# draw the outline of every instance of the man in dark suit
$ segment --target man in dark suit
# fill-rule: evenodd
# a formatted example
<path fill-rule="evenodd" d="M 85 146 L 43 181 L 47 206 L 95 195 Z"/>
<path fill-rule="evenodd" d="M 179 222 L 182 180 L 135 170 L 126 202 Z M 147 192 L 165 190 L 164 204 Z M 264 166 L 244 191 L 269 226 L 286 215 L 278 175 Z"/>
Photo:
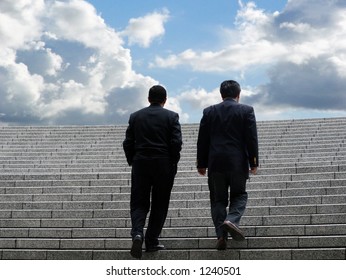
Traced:
<path fill-rule="evenodd" d="M 148 98 L 150 106 L 133 113 L 130 117 L 123 146 L 128 163 L 132 167 L 131 184 L 131 196 L 130 207 L 132 226 L 131 235 L 133 241 L 131 251 L 131 255 L 135 258 L 141 258 L 142 254 L 142 248 L 143 238 L 145 241 L 146 251 L 151 252 L 165 249 L 163 245 L 159 244 L 158 238 L 165 222 L 168 210 L 171 192 L 174 180 L 177 170 L 177 164 L 180 158 L 180 154 L 182 143 L 181 127 L 179 121 L 179 115 L 172 111 L 163 108 L 166 101 L 167 95 L 165 88 L 159 85 L 156 85 L 150 88 Z M 148 212 L 151 204 L 149 220 L 145 236 L 143 234 L 143 230 Z"/>
<path fill-rule="evenodd" d="M 256 122 L 254 109 L 250 106 L 239 103 L 240 91 L 240 86 L 236 81 L 228 80 L 221 83 L 220 90 L 223 102 L 209 107 L 204 110 L 200 125 L 197 146 L 197 167 L 199 174 L 205 175 L 208 168 L 208 184 L 210 192 L 211 210 L 212 217 L 218 240 L 216 247 L 219 251 L 227 249 L 227 238 L 229 232 L 234 240 L 240 241 L 245 239 L 243 232 L 239 228 L 239 222 L 245 210 L 248 196 L 246 190 L 246 181 L 249 177 L 249 168 L 252 174 L 256 174 L 258 163 L 258 144 Z M 229 208 L 227 214 L 227 207 L 229 203 Z"/>

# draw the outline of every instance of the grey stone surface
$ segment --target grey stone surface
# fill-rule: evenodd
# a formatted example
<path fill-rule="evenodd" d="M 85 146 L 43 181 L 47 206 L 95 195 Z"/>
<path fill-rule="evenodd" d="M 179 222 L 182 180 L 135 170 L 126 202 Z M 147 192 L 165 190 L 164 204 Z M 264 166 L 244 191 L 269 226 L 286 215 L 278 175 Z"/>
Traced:
<path fill-rule="evenodd" d="M 288 197 L 276 198 L 275 201 L 276 204 L 274 204 L 278 206 L 285 205 L 300 205 L 317 204 L 321 204 L 322 202 L 322 196 L 301 196 L 299 197 Z"/>
<path fill-rule="evenodd" d="M 52 211 L 52 218 L 92 218 L 94 214 L 93 210 L 89 210 L 85 209 L 86 210 L 56 210 Z"/>
<path fill-rule="evenodd" d="M 83 225 L 83 220 L 81 219 L 42 219 L 41 222 L 41 227 L 54 228 L 71 228 L 82 227 Z"/>
<path fill-rule="evenodd" d="M 0 248 L 6 249 L 10 248 L 14 248 L 16 247 L 16 243 L 15 240 L 11 239 L 0 239 Z"/>
<path fill-rule="evenodd" d="M 60 246 L 60 240 L 58 239 L 42 239 L 36 238 L 34 239 L 18 239 L 17 238 L 15 247 L 21 249 L 58 249 Z"/>
<path fill-rule="evenodd" d="M 105 240 L 103 239 L 63 239 L 61 240 L 60 241 L 60 248 L 63 249 L 105 249 Z"/>
<path fill-rule="evenodd" d="M 116 229 L 112 228 L 85 228 L 79 229 L 81 228 L 74 228 L 76 229 L 72 229 L 72 237 L 75 238 L 91 238 L 95 237 L 100 238 L 113 238 L 118 237 L 116 234 Z M 129 235 L 125 236 L 128 237 L 129 237 Z"/>
<path fill-rule="evenodd" d="M 264 226 L 256 227 L 256 236 L 260 236 L 264 237 L 268 236 L 300 236 L 305 235 L 305 226 L 303 225 L 282 225 L 280 226 Z"/>
<path fill-rule="evenodd" d="M 317 214 L 322 214 L 339 213 L 346 213 L 346 204 L 326 204 L 324 205 L 317 205 Z"/>
<path fill-rule="evenodd" d="M 314 224 L 334 224 L 345 223 L 346 219 L 346 213 L 337 213 L 333 214 L 320 214 L 312 215 L 311 219 L 311 223 Z"/>
<path fill-rule="evenodd" d="M 92 260 L 93 255 L 93 251 L 91 250 L 51 250 L 46 252 L 47 258 L 47 260 Z"/>
<path fill-rule="evenodd" d="M 306 228 L 306 235 L 310 236 L 317 235 L 345 235 L 346 231 L 346 224 L 327 224 L 319 225 L 321 224 L 317 225 L 307 225 Z"/>
<path fill-rule="evenodd" d="M 332 248 L 335 247 L 344 247 L 346 243 L 346 238 L 345 234 L 340 236 L 321 236 L 303 237 L 299 237 L 299 247 L 304 248 L 324 247 L 328 247 Z"/>
<path fill-rule="evenodd" d="M 22 203 L 22 207 L 21 208 L 25 210 L 29 209 L 33 210 L 34 209 L 39 210 L 46 209 L 44 210 L 49 210 L 62 209 L 63 207 L 63 203 L 54 201 L 55 202 L 26 202 Z"/>
<path fill-rule="evenodd" d="M 190 250 L 189 255 L 189 259 L 192 260 L 239 260 L 239 251 L 237 250 L 228 250 L 224 251 L 210 250 Z"/>
<path fill-rule="evenodd" d="M 23 249 L 17 250 L 12 250 L 14 249 L 10 250 L 2 250 L 2 260 L 46 260 L 47 258 L 47 252 L 44 250 L 21 250 Z"/>
<path fill-rule="evenodd" d="M 263 249 L 261 250 L 241 250 L 240 253 L 240 259 L 243 260 L 291 260 L 292 256 L 292 250 L 288 249 Z"/>
<path fill-rule="evenodd" d="M 267 216 L 263 217 L 263 225 L 267 225 L 265 226 L 272 225 L 301 225 L 310 224 L 311 222 L 311 216 L 309 215 L 284 215 L 280 216 Z"/>
<path fill-rule="evenodd" d="M 96 260 L 122 260 L 131 259 L 130 253 L 131 252 L 122 250 L 123 251 L 115 250 L 100 250 L 93 252 L 93 259 Z"/>
<path fill-rule="evenodd" d="M 345 260 L 346 258 L 345 253 L 345 249 L 300 249 L 296 250 L 292 250 L 292 259 L 295 260 Z"/>
<path fill-rule="evenodd" d="M 23 228 L 40 227 L 41 223 L 42 222 L 38 219 L 0 219 L 0 228 Z"/>
<path fill-rule="evenodd" d="M 99 228 L 109 228 L 126 227 L 126 223 L 128 219 L 122 219 L 124 218 L 118 219 L 112 219 L 110 218 L 98 219 L 94 218 L 96 219 L 84 219 L 83 221 L 83 225 L 84 227 Z"/>
<path fill-rule="evenodd" d="M 298 237 L 288 237 L 282 236 L 284 237 L 263 237 L 249 238 L 248 241 L 248 247 L 251 248 L 298 248 Z"/>
<path fill-rule="evenodd" d="M 286 206 L 271 206 L 269 212 L 270 215 L 290 215 L 309 214 L 316 214 L 317 212 L 317 206 L 315 205 L 303 205 L 295 206 L 297 205 L 290 206 L 284 205 Z"/>
<path fill-rule="evenodd" d="M 185 228 L 164 228 L 161 233 L 161 236 L 165 238 L 169 237 L 174 238 L 178 238 L 176 237 L 183 238 L 193 238 L 204 237 L 208 236 L 208 228 L 206 227 L 187 227 Z"/>
<path fill-rule="evenodd" d="M 29 229 L 15 228 L 1 228 L 0 231 L 0 238 L 21 238 L 28 237 L 29 233 Z"/>
<path fill-rule="evenodd" d="M 35 238 L 59 238 L 57 239 L 64 238 L 71 238 L 72 234 L 72 229 L 68 228 L 67 229 L 63 228 L 32 228 L 28 230 L 29 232 L 28 236 L 26 237 Z"/>
<path fill-rule="evenodd" d="M 14 211 L 6 210 L 0 210 L 0 218 L 11 218 L 12 216 L 12 212 Z"/>
<path fill-rule="evenodd" d="M 23 209 L 23 203 L 19 202 L 0 202 L 0 209 L 11 209 L 9 210 L 18 209 Z"/>
<path fill-rule="evenodd" d="M 50 210 L 14 210 L 16 211 L 12 211 L 11 217 L 16 219 L 27 218 L 51 218 L 52 216 L 52 211 Z"/>
<path fill-rule="evenodd" d="M 247 186 L 249 196 L 248 207 L 240 225 L 247 237 L 244 242 L 229 241 L 229 250 L 219 252 L 215 250 L 216 236 L 211 218 L 207 178 L 198 175 L 195 166 L 198 124 L 182 124 L 184 143 L 167 220 L 161 235 L 161 242 L 166 245 L 168 251 L 142 255 L 145 259 L 346 259 L 346 216 L 346 118 L 317 119 L 258 122 L 260 146 L 260 166 L 257 176 L 251 176 Z M 128 166 L 121 146 L 127 126 L 68 126 L 48 127 L 0 127 L 0 244 L 0 259 L 132 259 L 129 253 L 131 244 L 130 233 L 131 221 L 129 216 L 131 167 Z"/>

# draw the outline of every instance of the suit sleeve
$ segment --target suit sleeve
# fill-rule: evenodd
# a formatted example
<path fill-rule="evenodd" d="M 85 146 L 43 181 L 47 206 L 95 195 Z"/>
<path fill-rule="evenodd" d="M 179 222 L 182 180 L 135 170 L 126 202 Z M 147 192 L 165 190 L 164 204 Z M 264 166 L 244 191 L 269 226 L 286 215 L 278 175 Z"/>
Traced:
<path fill-rule="evenodd" d="M 172 130 L 170 146 L 170 154 L 172 161 L 176 164 L 179 162 L 180 158 L 180 153 L 182 146 L 182 139 L 181 126 L 179 122 L 179 115 L 174 113 L 172 125 Z"/>
<path fill-rule="evenodd" d="M 205 111 L 204 109 L 202 118 L 200 122 L 198 137 L 197 144 L 197 168 L 207 168 L 208 166 L 209 147 L 210 141 L 210 129 L 209 124 L 207 120 L 207 116 L 206 109 Z"/>
<path fill-rule="evenodd" d="M 133 159 L 135 152 L 135 138 L 134 134 L 132 117 L 130 115 L 129 124 L 127 128 L 125 136 L 125 140 L 123 142 L 123 147 L 127 161 L 130 166 L 132 165 Z"/>
<path fill-rule="evenodd" d="M 256 120 L 254 110 L 251 106 L 250 109 L 247 114 L 247 129 L 246 142 L 248 153 L 249 159 L 249 163 L 250 167 L 257 167 L 259 162 L 258 153 L 258 140 L 257 131 Z"/>

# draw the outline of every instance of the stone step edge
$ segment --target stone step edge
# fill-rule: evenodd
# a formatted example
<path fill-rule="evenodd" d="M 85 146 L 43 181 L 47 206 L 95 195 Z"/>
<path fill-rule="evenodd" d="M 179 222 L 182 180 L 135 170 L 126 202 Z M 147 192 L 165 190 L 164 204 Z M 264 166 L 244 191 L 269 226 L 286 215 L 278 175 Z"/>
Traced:
<path fill-rule="evenodd" d="M 115 249 L 130 249 L 132 242 L 130 238 L 80 238 L 76 239 L 48 238 L 0 238 L 0 243 L 3 249 L 64 249 L 96 249 L 100 250 Z M 346 235 L 337 235 L 333 236 L 296 236 L 252 237 L 248 237 L 243 241 L 235 241 L 230 238 L 228 244 L 228 248 L 241 249 L 286 249 L 321 248 L 346 248 Z M 171 249 L 208 249 L 215 248 L 217 237 L 191 237 L 187 238 L 161 238 L 160 243 Z"/>
<path fill-rule="evenodd" d="M 130 217 L 118 218 L 119 217 L 105 218 L 67 218 L 62 218 L 0 218 L 0 222 L 3 221 L 14 221 L 12 222 L 21 221 L 32 222 L 36 221 L 36 222 L 59 221 L 79 221 L 82 223 L 85 221 L 105 221 L 103 222 L 110 221 L 119 220 L 130 221 Z M 284 219 L 285 217 L 296 218 L 307 218 L 318 217 L 345 216 L 346 219 L 346 213 L 340 213 L 306 214 L 294 215 L 290 214 L 284 215 L 281 214 L 277 215 L 268 215 L 252 216 L 248 216 L 244 215 L 242 219 L 266 219 L 282 217 Z M 193 216 L 189 217 L 167 217 L 167 222 L 182 220 L 196 219 L 201 220 L 211 220 L 211 216 L 206 216 L 196 217 Z M 273 226 L 280 225 L 303 225 L 301 224 L 294 224 L 289 223 L 287 224 L 272 224 Z M 185 227 L 184 225 L 178 226 L 173 225 L 173 227 Z M 325 224 L 341 224 L 339 223 L 334 223 L 322 223 Z M 84 228 L 83 226 L 73 227 L 72 228 Z M 118 226 L 121 228 L 127 228 L 125 227 Z M 65 226 L 62 228 L 70 228 Z M 171 229 L 171 226 L 166 226 Z M 27 228 L 35 227 L 30 226 Z M 245 223 L 244 226 L 248 226 Z M 311 223 L 306 225 L 312 225 Z M 269 226 L 268 224 L 263 226 Z M 41 228 L 40 226 L 35 228 Z"/>
<path fill-rule="evenodd" d="M 205 259 L 214 260 L 221 259 L 228 260 L 297 260 L 304 259 L 309 260 L 316 259 L 324 260 L 328 259 L 335 260 L 346 260 L 346 248 L 313 248 L 311 249 L 262 249 L 258 250 L 250 249 L 235 249 L 223 251 L 216 251 L 215 249 L 173 250 L 169 250 L 153 253 L 143 253 L 142 260 L 207 260 Z M 5 260 L 81 260 L 133 260 L 128 250 L 40 250 L 30 250 L 20 249 L 16 250 L 10 249 L 2 249 L 0 252 L 0 259 Z"/>

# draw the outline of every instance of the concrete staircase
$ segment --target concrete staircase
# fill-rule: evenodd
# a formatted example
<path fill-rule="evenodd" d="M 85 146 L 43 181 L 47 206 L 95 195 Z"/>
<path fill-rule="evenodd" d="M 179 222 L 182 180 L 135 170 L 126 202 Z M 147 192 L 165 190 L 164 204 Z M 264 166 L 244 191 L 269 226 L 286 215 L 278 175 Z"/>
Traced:
<path fill-rule="evenodd" d="M 216 241 L 209 208 L 207 178 L 198 175 L 195 168 L 197 124 L 183 125 L 184 146 L 170 206 L 170 210 L 161 240 L 169 250 L 143 254 L 143 259 L 340 259 L 346 260 L 346 118 L 318 119 L 258 122 L 260 145 L 260 167 L 258 175 L 251 177 L 248 183 L 249 204 L 241 223 L 247 237 L 243 242 L 230 241 L 228 251 L 218 251 L 214 249 Z M 131 245 L 129 212 L 130 170 L 126 163 L 122 148 L 126 126 L 56 126 L 52 127 L 0 127 L 0 259 L 132 259 L 128 252 Z"/>

